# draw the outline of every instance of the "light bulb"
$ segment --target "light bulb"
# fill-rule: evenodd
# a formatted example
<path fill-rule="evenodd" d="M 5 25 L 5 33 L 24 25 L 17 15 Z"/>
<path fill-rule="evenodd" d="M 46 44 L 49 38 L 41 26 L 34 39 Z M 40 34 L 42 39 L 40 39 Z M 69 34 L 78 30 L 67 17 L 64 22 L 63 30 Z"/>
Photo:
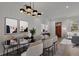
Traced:
<path fill-rule="evenodd" d="M 22 9 L 20 12 L 23 13 Z"/>
<path fill-rule="evenodd" d="M 38 10 L 37 12 L 37 10 L 33 10 L 33 14 L 36 15 L 37 15 Z"/>

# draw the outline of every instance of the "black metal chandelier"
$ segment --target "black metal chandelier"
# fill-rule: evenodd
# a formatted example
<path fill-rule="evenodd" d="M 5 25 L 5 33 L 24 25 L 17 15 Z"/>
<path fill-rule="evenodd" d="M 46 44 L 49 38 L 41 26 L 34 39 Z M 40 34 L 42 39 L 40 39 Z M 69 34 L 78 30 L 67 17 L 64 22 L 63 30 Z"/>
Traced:
<path fill-rule="evenodd" d="M 25 8 L 20 8 L 20 12 L 30 16 L 41 16 L 43 14 L 39 12 L 35 9 L 34 8 L 34 2 L 33 4 L 33 8 L 30 1 L 30 6 L 28 5 L 24 5 Z"/>

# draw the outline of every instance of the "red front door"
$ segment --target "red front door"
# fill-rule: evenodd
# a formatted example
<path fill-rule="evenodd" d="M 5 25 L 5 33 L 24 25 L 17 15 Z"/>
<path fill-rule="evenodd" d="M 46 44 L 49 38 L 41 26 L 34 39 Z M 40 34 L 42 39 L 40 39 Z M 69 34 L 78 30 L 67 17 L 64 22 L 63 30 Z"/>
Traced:
<path fill-rule="evenodd" d="M 56 30 L 56 34 L 58 38 L 61 38 L 62 34 L 62 23 L 60 22 L 56 22 L 55 24 Z"/>

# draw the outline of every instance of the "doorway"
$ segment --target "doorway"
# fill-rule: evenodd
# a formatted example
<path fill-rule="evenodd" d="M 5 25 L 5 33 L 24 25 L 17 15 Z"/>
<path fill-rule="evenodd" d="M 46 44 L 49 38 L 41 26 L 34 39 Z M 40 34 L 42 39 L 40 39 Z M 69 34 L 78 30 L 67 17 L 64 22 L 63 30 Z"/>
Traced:
<path fill-rule="evenodd" d="M 58 38 L 61 38 L 62 36 L 62 22 L 56 22 L 55 25 L 55 32 Z"/>

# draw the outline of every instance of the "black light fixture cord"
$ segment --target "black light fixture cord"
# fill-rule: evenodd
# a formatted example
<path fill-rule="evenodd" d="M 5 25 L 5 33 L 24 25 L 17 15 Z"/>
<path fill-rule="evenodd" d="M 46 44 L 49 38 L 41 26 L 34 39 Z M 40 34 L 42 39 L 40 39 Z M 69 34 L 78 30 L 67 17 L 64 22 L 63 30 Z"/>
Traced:
<path fill-rule="evenodd" d="M 33 10 L 34 8 L 34 1 L 33 3 Z"/>
<path fill-rule="evenodd" d="M 30 1 L 30 5 L 31 7 L 31 3 Z"/>

